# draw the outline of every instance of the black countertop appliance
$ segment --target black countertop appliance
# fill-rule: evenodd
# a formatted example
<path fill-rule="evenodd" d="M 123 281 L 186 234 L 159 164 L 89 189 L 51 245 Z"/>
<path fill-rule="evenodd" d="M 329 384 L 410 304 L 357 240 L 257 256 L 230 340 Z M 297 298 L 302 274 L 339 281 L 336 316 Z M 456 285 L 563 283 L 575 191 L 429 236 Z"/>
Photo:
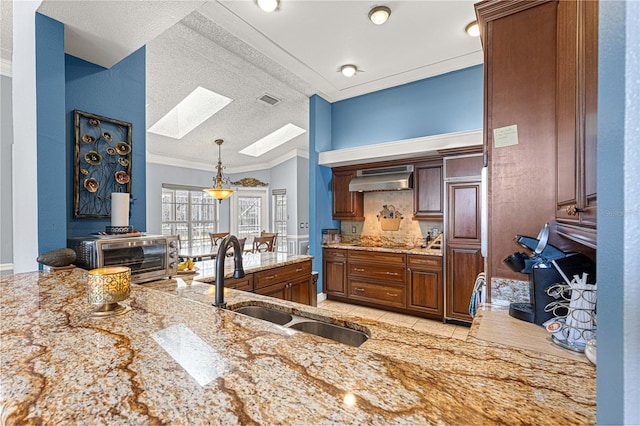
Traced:
<path fill-rule="evenodd" d="M 565 283 L 563 278 L 551 261 L 562 259 L 564 264 L 571 263 L 581 264 L 595 275 L 595 265 L 585 256 L 579 253 L 565 252 L 554 246 L 547 243 L 549 232 L 548 224 L 545 224 L 536 238 L 525 236 L 517 235 L 514 240 L 523 247 L 532 252 L 529 256 L 523 252 L 518 252 L 502 260 L 511 270 L 529 275 L 530 297 L 531 303 L 510 303 L 509 314 L 513 317 L 539 325 L 556 316 L 563 316 L 567 314 L 566 309 L 562 308 L 546 311 L 545 307 L 562 296 L 558 294 L 548 295 L 546 289 L 557 283 Z"/>

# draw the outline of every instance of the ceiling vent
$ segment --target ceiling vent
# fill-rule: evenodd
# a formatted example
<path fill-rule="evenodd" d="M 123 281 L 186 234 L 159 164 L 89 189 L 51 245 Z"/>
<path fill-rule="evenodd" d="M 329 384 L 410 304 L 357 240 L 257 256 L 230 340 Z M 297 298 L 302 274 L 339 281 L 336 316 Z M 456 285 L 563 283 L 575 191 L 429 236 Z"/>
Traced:
<path fill-rule="evenodd" d="M 270 106 L 274 106 L 280 102 L 280 100 L 266 93 L 257 99 L 269 105 Z"/>

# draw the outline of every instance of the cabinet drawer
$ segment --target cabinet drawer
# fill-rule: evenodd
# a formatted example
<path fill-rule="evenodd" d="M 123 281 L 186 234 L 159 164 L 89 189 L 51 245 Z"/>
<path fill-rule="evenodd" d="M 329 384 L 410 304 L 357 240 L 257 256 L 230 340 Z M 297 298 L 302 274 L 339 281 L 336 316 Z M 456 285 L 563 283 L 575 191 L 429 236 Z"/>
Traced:
<path fill-rule="evenodd" d="M 387 285 L 383 284 L 371 283 L 363 280 L 353 279 L 349 279 L 349 298 L 359 300 L 395 307 L 405 307 L 405 288 L 401 286 Z"/>
<path fill-rule="evenodd" d="M 376 252 L 360 250 L 351 250 L 348 254 L 348 260 L 361 260 L 369 262 L 379 262 L 395 264 L 405 266 L 405 254 L 400 253 L 380 252 Z"/>
<path fill-rule="evenodd" d="M 361 262 L 348 262 L 348 276 L 357 276 L 398 283 L 403 284 L 405 283 L 405 275 L 406 269 L 404 265 L 386 265 Z"/>
<path fill-rule="evenodd" d="M 408 254 L 407 260 L 407 264 L 409 267 L 420 268 L 442 268 L 442 257 L 436 256 L 409 255 Z"/>
<path fill-rule="evenodd" d="M 286 281 L 309 274 L 311 274 L 311 260 L 299 263 L 275 268 L 260 272 L 254 273 L 254 286 L 256 290 L 279 282 Z"/>
<path fill-rule="evenodd" d="M 346 250 L 340 249 L 324 249 L 323 254 L 323 260 L 342 260 L 346 259 Z"/>

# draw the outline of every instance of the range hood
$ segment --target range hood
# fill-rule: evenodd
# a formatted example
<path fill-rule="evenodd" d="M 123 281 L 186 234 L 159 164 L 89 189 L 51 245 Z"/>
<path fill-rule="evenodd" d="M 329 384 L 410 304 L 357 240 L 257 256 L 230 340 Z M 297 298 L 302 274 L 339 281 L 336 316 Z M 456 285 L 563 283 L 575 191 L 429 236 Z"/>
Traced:
<path fill-rule="evenodd" d="M 354 179 L 352 179 L 349 185 L 349 191 L 356 192 L 389 191 L 412 189 L 413 184 L 412 179 L 413 165 L 406 166 L 394 166 L 382 168 L 358 170 Z"/>

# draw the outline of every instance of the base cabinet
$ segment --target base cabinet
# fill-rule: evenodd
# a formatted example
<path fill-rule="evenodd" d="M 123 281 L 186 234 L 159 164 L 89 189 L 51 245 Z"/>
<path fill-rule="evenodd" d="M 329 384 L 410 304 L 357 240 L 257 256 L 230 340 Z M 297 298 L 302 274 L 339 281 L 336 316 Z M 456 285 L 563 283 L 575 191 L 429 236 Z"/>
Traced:
<path fill-rule="evenodd" d="M 416 310 L 432 314 L 439 316 L 443 316 L 443 300 L 442 261 L 442 257 L 409 255 L 407 259 L 409 283 L 408 281 L 409 294 L 407 305 L 408 309 Z"/>
<path fill-rule="evenodd" d="M 477 275 L 483 270 L 483 260 L 480 249 L 477 245 L 462 245 L 448 244 L 446 249 L 447 261 L 446 288 L 446 298 L 447 302 L 446 317 L 463 321 L 472 321 L 472 317 L 468 313 L 470 300 Z"/>
<path fill-rule="evenodd" d="M 311 261 L 299 263 L 255 273 L 254 280 L 255 293 L 289 301 L 310 305 L 312 304 L 313 296 L 313 288 L 311 272 Z"/>
<path fill-rule="evenodd" d="M 325 248 L 323 251 L 323 282 L 324 292 L 329 295 L 346 296 L 346 284 L 347 280 L 346 276 L 346 250 L 338 249 L 329 249 Z"/>

